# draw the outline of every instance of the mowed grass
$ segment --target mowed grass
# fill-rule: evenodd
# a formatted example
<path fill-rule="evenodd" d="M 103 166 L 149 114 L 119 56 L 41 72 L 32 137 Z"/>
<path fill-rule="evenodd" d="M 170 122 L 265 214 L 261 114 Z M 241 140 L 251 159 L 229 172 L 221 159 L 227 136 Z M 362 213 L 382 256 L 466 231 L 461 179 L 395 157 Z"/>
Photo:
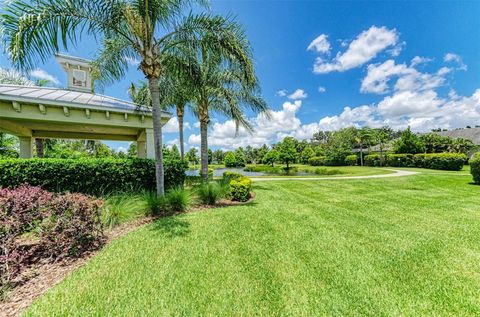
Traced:
<path fill-rule="evenodd" d="M 276 182 L 265 182 L 255 185 L 256 199 L 250 205 L 215 209 L 163 219 L 142 228 L 110 244 L 86 266 L 78 270 L 36 302 L 27 312 L 27 316 L 315 316 L 323 315 L 368 316 L 480 316 L 480 186 L 470 185 L 471 177 L 430 174 L 385 179 Z"/>

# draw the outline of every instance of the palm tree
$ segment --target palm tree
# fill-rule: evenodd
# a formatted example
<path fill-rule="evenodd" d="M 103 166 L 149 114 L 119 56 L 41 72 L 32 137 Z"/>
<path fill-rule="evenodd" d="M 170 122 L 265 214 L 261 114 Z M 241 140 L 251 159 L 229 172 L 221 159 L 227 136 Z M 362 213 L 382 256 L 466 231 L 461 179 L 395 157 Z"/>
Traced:
<path fill-rule="evenodd" d="M 218 46 L 215 37 L 210 34 L 201 34 L 196 51 L 190 52 L 189 63 L 191 69 L 189 76 L 191 83 L 193 105 L 191 109 L 200 122 L 201 148 L 201 175 L 204 180 L 208 181 L 208 126 L 210 122 L 210 114 L 214 111 L 235 121 L 237 132 L 240 126 L 246 127 L 247 131 L 252 131 L 251 125 L 244 115 L 244 111 L 248 109 L 256 113 L 264 113 L 269 117 L 268 106 L 259 95 L 260 91 L 253 64 L 250 45 L 240 25 L 234 22 L 229 22 L 228 31 L 221 40 L 223 46 Z M 232 48 L 227 52 L 221 47 L 224 46 Z"/>
<path fill-rule="evenodd" d="M 368 145 L 370 148 L 370 144 L 372 136 L 372 132 L 370 128 L 368 127 L 363 127 L 362 129 L 358 130 L 355 136 L 355 140 L 358 145 L 359 145 L 360 149 L 360 154 L 361 166 L 364 166 L 364 162 L 363 151 L 364 145 Z"/>
<path fill-rule="evenodd" d="M 220 17 L 211 17 L 207 15 L 189 15 L 184 18 L 178 18 L 185 7 L 194 3 L 207 4 L 205 0 L 171 0 L 167 1 L 151 0 L 48 0 L 31 2 L 27 0 L 14 0 L 7 3 L 0 17 L 5 47 L 17 67 L 24 69 L 32 69 L 39 61 L 43 62 L 59 51 L 60 45 L 67 49 L 70 44 L 76 44 L 82 32 L 103 39 L 103 45 L 93 66 L 104 83 L 109 83 L 124 76 L 128 66 L 127 59 L 140 59 L 139 68 L 146 77 L 152 99 L 152 112 L 155 149 L 157 194 L 164 195 L 164 178 L 162 148 L 162 134 L 159 81 L 162 74 L 162 58 L 164 54 L 175 54 L 178 44 L 191 42 L 200 31 L 213 34 L 212 39 L 217 37 L 217 45 L 221 46 L 227 19 Z M 234 49 L 229 47 L 224 47 L 225 52 Z"/>

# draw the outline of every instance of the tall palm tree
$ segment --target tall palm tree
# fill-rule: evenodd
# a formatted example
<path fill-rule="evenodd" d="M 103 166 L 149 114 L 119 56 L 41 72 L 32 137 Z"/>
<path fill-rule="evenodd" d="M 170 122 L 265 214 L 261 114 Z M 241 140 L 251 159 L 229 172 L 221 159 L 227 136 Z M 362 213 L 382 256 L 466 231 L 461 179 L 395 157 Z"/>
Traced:
<path fill-rule="evenodd" d="M 232 21 L 228 25 L 229 32 L 225 33 L 220 47 L 214 35 L 205 33 L 199 36 L 197 50 L 190 52 L 188 65 L 190 65 L 190 76 L 193 101 L 193 112 L 200 122 L 201 148 L 201 175 L 204 180 L 208 180 L 208 128 L 211 113 L 218 113 L 235 121 L 237 132 L 240 126 L 246 127 L 247 131 L 252 131 L 252 126 L 243 113 L 248 109 L 256 113 L 262 112 L 269 117 L 268 106 L 260 96 L 260 90 L 258 80 L 255 73 L 250 45 L 240 25 Z M 222 50 L 222 45 L 232 48 L 228 51 Z"/>
<path fill-rule="evenodd" d="M 82 33 L 86 33 L 103 40 L 103 45 L 93 66 L 105 84 L 123 77 L 128 67 L 127 59 L 137 59 L 141 61 L 139 67 L 147 79 L 152 101 L 152 111 L 156 164 L 156 176 L 157 194 L 164 195 L 164 178 L 162 148 L 162 134 L 159 79 L 162 74 L 162 56 L 167 53 L 175 53 L 177 44 L 190 42 L 200 31 L 214 34 L 221 41 L 227 19 L 220 17 L 211 17 L 207 15 L 190 15 L 180 19 L 181 12 L 184 8 L 194 3 L 206 4 L 206 0 L 170 0 L 166 1 L 154 0 L 40 0 L 32 2 L 27 0 L 14 0 L 7 2 L 0 17 L 3 33 L 4 45 L 16 66 L 25 69 L 32 69 L 39 61 L 43 62 L 59 51 L 60 45 L 67 49 L 70 44 L 76 44 Z M 228 51 L 233 49 L 229 47 L 223 48 Z"/>

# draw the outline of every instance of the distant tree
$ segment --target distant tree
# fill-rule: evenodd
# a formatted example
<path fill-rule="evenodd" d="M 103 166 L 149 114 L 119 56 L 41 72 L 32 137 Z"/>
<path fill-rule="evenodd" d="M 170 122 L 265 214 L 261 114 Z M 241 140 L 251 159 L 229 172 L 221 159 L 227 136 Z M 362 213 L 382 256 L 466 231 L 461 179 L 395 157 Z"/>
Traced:
<path fill-rule="evenodd" d="M 240 147 L 235 151 L 235 155 L 236 165 L 238 167 L 244 167 L 246 164 L 246 157 L 242 147 Z"/>
<path fill-rule="evenodd" d="M 364 127 L 361 129 L 356 131 L 355 136 L 356 145 L 359 147 L 360 151 L 360 158 L 361 166 L 365 165 L 364 164 L 363 151 L 365 146 L 370 147 L 370 145 L 372 141 L 373 134 L 372 130 L 368 127 Z"/>
<path fill-rule="evenodd" d="M 411 131 L 409 126 L 405 131 L 403 131 L 400 137 L 394 144 L 394 152 L 398 154 L 403 154 L 407 153 L 410 154 L 425 153 L 425 145 L 419 137 Z"/>
<path fill-rule="evenodd" d="M 170 150 L 170 158 L 173 160 L 179 160 L 181 159 L 181 155 L 179 150 L 176 144 L 173 144 Z"/>
<path fill-rule="evenodd" d="M 0 133 L 0 157 L 13 158 L 18 157 L 18 139 L 15 137 L 11 135 L 4 133 Z"/>
<path fill-rule="evenodd" d="M 301 153 L 301 157 L 302 163 L 307 164 L 309 159 L 314 156 L 315 156 L 315 152 L 314 151 L 310 145 L 307 145 Z"/>
<path fill-rule="evenodd" d="M 131 142 L 127 150 L 127 156 L 131 158 L 136 157 L 138 156 L 137 149 L 137 143 L 135 142 Z"/>
<path fill-rule="evenodd" d="M 213 151 L 210 149 L 208 149 L 208 164 L 211 164 L 213 160 Z"/>
<path fill-rule="evenodd" d="M 296 160 L 298 155 L 297 152 L 295 145 L 295 139 L 292 137 L 285 137 L 278 147 L 279 155 L 279 160 L 283 163 L 287 165 L 288 170 L 291 163 L 295 163 Z"/>
<path fill-rule="evenodd" d="M 273 168 L 275 161 L 276 163 L 279 159 L 279 154 L 277 150 L 272 149 L 265 154 L 262 161 L 264 165 L 271 165 Z"/>
<path fill-rule="evenodd" d="M 452 152 L 468 154 L 470 152 L 475 148 L 475 144 L 470 140 L 463 138 L 456 138 L 458 139 L 454 139 L 451 145 L 450 150 Z"/>
<path fill-rule="evenodd" d="M 185 156 L 186 161 L 192 164 L 197 164 L 199 163 L 199 159 L 197 154 L 198 152 L 198 150 L 194 147 L 193 147 L 189 150 L 188 150 Z"/>
<path fill-rule="evenodd" d="M 237 166 L 236 157 L 234 153 L 232 152 L 227 152 L 225 155 L 224 159 L 224 163 L 226 167 L 235 167 Z"/>
<path fill-rule="evenodd" d="M 221 164 L 223 162 L 224 154 L 222 150 L 220 149 L 218 149 L 213 152 L 213 162 L 214 160 L 217 164 Z"/>
<path fill-rule="evenodd" d="M 443 136 L 436 133 L 429 133 L 419 136 L 420 140 L 424 143 L 425 147 L 425 152 L 428 153 L 439 153 L 446 152 L 450 151 L 450 149 L 453 143 L 453 139 L 447 136 Z"/>

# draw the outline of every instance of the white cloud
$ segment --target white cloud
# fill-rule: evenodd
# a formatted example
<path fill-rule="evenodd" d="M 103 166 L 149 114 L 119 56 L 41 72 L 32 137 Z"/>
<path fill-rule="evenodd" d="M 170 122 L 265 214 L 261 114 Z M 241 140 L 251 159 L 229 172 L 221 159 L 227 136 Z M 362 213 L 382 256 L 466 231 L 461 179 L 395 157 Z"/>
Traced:
<path fill-rule="evenodd" d="M 328 40 L 328 36 L 324 34 L 320 34 L 317 38 L 313 40 L 307 48 L 307 50 L 313 50 L 319 53 L 327 53 L 329 52 L 331 48 L 330 44 Z"/>
<path fill-rule="evenodd" d="M 56 85 L 60 84 L 59 80 L 54 76 L 50 74 L 44 70 L 38 68 L 30 72 L 30 76 L 34 78 L 40 79 L 47 80 L 52 83 Z"/>
<path fill-rule="evenodd" d="M 415 91 L 433 89 L 442 86 L 445 82 L 445 77 L 452 69 L 445 67 L 440 68 L 437 72 L 432 74 L 420 72 L 410 65 L 410 67 L 405 64 L 395 64 L 394 60 L 390 59 L 380 64 L 372 64 L 367 67 L 367 75 L 363 80 L 361 86 L 360 91 L 364 93 L 372 93 L 381 94 L 389 92 L 389 82 L 394 77 L 398 78 L 394 86 L 396 91 L 415 90 Z"/>
<path fill-rule="evenodd" d="M 416 56 L 411 60 L 410 65 L 410 67 L 413 67 L 418 65 L 427 63 L 433 61 L 433 59 L 425 57 Z"/>
<path fill-rule="evenodd" d="M 458 64 L 458 69 L 466 71 L 467 69 L 467 65 L 464 64 L 460 56 L 454 53 L 447 53 L 444 57 L 444 62 L 454 62 Z"/>
<path fill-rule="evenodd" d="M 399 53 L 396 45 L 398 42 L 399 35 L 395 29 L 389 29 L 385 27 L 380 27 L 372 26 L 357 36 L 349 45 L 345 52 L 341 53 L 339 51 L 333 60 L 327 61 L 320 57 L 317 57 L 314 67 L 314 73 L 321 74 L 336 71 L 342 72 L 354 68 L 358 67 L 368 62 L 377 56 L 381 52 L 390 47 L 395 48 L 397 51 L 391 53 L 395 54 Z"/>
<path fill-rule="evenodd" d="M 128 150 L 124 147 L 120 146 L 119 148 L 118 146 L 117 152 L 120 152 L 127 153 Z"/>
<path fill-rule="evenodd" d="M 287 90 L 283 89 L 278 91 L 277 91 L 276 95 L 280 97 L 284 97 L 287 96 L 288 92 Z"/>
<path fill-rule="evenodd" d="M 288 98 L 293 100 L 304 99 L 308 97 L 308 94 L 302 89 L 296 89 L 292 94 L 288 95 Z"/>
<path fill-rule="evenodd" d="M 140 64 L 140 60 L 139 60 L 135 58 L 130 57 L 126 57 L 125 59 L 129 65 L 134 66 L 138 66 Z"/>
<path fill-rule="evenodd" d="M 318 92 L 322 93 L 326 92 L 326 88 L 322 86 L 319 86 L 318 88 Z"/>
<path fill-rule="evenodd" d="M 179 131 L 178 121 L 178 117 L 174 116 L 176 117 L 172 117 L 163 127 L 163 132 L 166 133 L 178 133 Z M 184 122 L 184 131 L 186 130 L 190 130 L 191 128 L 191 126 L 189 122 Z"/>

